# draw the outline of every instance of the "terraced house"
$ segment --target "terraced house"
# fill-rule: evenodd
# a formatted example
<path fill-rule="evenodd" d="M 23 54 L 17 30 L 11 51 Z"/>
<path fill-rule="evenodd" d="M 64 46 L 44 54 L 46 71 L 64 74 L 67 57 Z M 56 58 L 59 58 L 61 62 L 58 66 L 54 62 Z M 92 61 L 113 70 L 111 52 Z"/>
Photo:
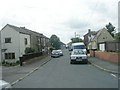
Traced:
<path fill-rule="evenodd" d="M 1 42 L 0 44 L 1 48 L 0 52 L 1 50 L 1 57 L 0 59 L 3 60 L 10 62 L 15 62 L 19 60 L 19 57 L 23 55 L 24 53 L 25 55 L 25 52 L 26 48 L 30 48 L 34 49 L 34 52 L 41 52 L 43 49 L 46 53 L 48 49 L 50 44 L 49 42 L 49 38 L 48 38 L 42 34 L 28 29 L 24 27 L 19 27 L 8 24 L 5 27 L 4 26 L 0 32 L 1 34 Z"/>

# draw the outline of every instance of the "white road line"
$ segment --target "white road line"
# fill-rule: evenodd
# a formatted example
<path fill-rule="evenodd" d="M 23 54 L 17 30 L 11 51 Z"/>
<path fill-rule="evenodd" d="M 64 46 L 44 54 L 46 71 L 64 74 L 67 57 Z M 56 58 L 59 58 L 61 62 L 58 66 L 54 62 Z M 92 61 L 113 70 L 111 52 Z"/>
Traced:
<path fill-rule="evenodd" d="M 94 63 L 91 63 L 92 65 L 102 70 L 106 71 L 110 73 L 118 74 L 119 73 L 120 74 L 119 72 L 110 70 L 108 69 L 106 69 Z"/>
<path fill-rule="evenodd" d="M 116 78 L 118 77 L 114 74 L 109 74 L 111 75 Z"/>

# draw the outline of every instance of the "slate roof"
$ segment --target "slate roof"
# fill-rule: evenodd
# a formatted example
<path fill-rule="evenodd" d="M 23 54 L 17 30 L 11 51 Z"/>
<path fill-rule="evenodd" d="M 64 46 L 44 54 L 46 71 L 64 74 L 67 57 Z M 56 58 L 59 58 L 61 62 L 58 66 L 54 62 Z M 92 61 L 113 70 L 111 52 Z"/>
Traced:
<path fill-rule="evenodd" d="M 97 33 L 97 31 L 91 31 L 84 35 L 84 36 L 88 35 L 88 36 L 92 35 L 96 35 Z"/>
<path fill-rule="evenodd" d="M 97 40 L 100 36 L 102 34 L 102 31 L 107 31 L 109 33 L 106 28 L 102 28 L 102 29 L 100 29 L 97 33 L 96 36 L 94 37 L 94 40 Z M 109 34 L 110 36 L 112 36 Z M 113 37 L 112 38 L 113 38 Z M 114 40 L 114 39 L 113 40 Z"/>
<path fill-rule="evenodd" d="M 99 30 L 95 36 L 94 39 L 95 40 L 99 39 L 98 38 L 101 34 L 102 30 Z"/>
<path fill-rule="evenodd" d="M 28 29 L 24 27 L 18 27 L 13 25 L 7 24 L 8 26 L 21 33 L 32 35 L 43 37 L 44 37 L 42 33 L 39 33 Z"/>

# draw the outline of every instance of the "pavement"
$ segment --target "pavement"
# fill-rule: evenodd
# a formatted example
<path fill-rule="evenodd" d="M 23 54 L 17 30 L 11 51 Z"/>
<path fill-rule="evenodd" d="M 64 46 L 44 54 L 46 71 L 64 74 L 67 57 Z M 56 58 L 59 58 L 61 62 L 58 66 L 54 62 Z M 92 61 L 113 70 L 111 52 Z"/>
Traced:
<path fill-rule="evenodd" d="M 34 58 L 30 60 L 28 61 L 30 62 L 26 62 L 22 65 L 24 66 L 17 65 L 19 66 L 10 67 L 6 67 L 2 66 L 2 71 L 1 69 L 2 73 L 2 79 L 8 82 L 12 85 L 13 85 L 25 78 L 27 76 L 28 76 L 42 66 L 51 60 L 51 59 L 50 55 L 43 55 L 45 56 L 40 57 L 42 56 L 35 58 Z M 107 61 L 101 60 L 97 58 L 93 57 L 89 57 L 89 58 L 88 60 L 91 65 L 95 66 L 95 67 L 110 73 L 116 74 L 120 74 L 118 71 L 118 64 L 109 62 Z"/>
<path fill-rule="evenodd" d="M 89 63 L 96 67 L 107 72 L 115 74 L 120 74 L 119 69 L 120 69 L 120 65 L 117 63 L 115 63 L 103 60 L 100 59 L 95 57 L 89 57 L 88 61 L 91 62 Z"/>
<path fill-rule="evenodd" d="M 50 55 L 46 55 L 38 57 L 28 60 L 30 61 L 28 61 L 24 62 L 23 66 L 18 65 L 16 66 L 8 67 L 2 66 L 2 70 L 0 71 L 1 74 L 1 71 L 2 71 L 2 79 L 8 82 L 12 85 L 13 85 L 20 81 L 31 74 L 32 73 L 45 64 L 51 60 L 51 59 Z"/>

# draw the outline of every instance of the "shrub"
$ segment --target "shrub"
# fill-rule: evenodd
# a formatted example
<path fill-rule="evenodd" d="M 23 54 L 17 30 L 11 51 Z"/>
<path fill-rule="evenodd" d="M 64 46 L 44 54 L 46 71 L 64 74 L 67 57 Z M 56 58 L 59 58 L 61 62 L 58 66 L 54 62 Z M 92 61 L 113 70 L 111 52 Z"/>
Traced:
<path fill-rule="evenodd" d="M 16 61 L 16 64 L 20 64 L 20 61 Z"/>
<path fill-rule="evenodd" d="M 5 64 L 5 61 L 2 61 L 2 64 Z"/>
<path fill-rule="evenodd" d="M 32 47 L 27 47 L 25 50 L 25 52 L 26 54 L 35 52 L 35 49 L 31 48 Z"/>

